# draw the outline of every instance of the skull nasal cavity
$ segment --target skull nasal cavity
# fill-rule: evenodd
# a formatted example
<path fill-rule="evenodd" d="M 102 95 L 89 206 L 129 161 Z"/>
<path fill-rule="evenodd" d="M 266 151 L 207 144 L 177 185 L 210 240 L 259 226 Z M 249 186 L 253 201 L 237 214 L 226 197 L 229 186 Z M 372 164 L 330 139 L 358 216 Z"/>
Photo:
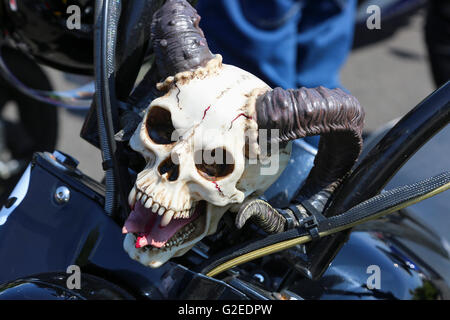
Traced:
<path fill-rule="evenodd" d="M 171 159 L 171 157 L 169 157 L 160 164 L 158 168 L 158 171 L 161 175 L 162 176 L 166 175 L 168 180 L 171 181 L 176 181 L 179 175 L 179 165 L 174 164 Z"/>

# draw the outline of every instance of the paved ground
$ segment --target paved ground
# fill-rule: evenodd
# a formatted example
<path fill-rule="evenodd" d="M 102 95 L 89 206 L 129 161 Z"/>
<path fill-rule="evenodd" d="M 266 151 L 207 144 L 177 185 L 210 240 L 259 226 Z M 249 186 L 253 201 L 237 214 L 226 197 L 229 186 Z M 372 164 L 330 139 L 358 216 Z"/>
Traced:
<path fill-rule="evenodd" d="M 349 89 L 359 100 L 366 111 L 366 128 L 372 130 L 392 119 L 402 116 L 434 90 L 428 63 L 426 50 L 423 35 L 424 16 L 422 12 L 413 17 L 407 25 L 387 40 L 353 51 L 344 68 L 341 77 L 343 85 Z"/>
<path fill-rule="evenodd" d="M 406 113 L 433 90 L 433 86 L 429 72 L 422 30 L 424 21 L 422 12 L 412 18 L 409 24 L 388 39 L 353 51 L 342 71 L 342 82 L 360 101 L 366 111 L 366 129 L 372 130 L 385 123 Z M 100 166 L 100 155 L 98 150 L 79 138 L 78 134 L 82 125 L 83 118 L 62 109 L 60 113 L 61 129 L 58 148 L 74 156 L 80 160 L 80 166 L 83 171 L 97 179 L 102 177 Z M 52 73 L 53 82 L 56 87 L 66 86 L 67 82 L 61 75 Z"/>

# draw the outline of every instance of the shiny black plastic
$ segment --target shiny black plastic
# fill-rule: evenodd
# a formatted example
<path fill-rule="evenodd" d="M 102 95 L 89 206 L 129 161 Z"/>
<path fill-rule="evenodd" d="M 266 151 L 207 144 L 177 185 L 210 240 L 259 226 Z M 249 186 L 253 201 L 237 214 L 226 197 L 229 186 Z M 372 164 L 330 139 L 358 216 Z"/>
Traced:
<path fill-rule="evenodd" d="M 126 300 L 133 300 L 134 297 L 121 288 L 103 279 L 87 274 L 81 274 L 79 289 L 69 289 L 67 285 L 71 273 L 51 273 L 49 274 L 44 274 L 17 280 L 6 285 L 0 286 L 0 300 Z"/>

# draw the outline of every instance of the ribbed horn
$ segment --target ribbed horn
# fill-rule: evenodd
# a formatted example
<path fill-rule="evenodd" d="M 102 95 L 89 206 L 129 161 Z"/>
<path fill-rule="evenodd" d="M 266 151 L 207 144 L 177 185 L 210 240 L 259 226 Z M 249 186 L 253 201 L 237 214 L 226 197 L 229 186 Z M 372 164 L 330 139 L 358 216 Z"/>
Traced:
<path fill-rule="evenodd" d="M 285 90 L 278 88 L 267 92 L 256 99 L 256 112 L 258 129 L 279 129 L 278 137 L 269 138 L 271 143 L 281 143 L 308 136 L 321 135 L 318 152 L 312 169 L 306 181 L 297 198 L 301 201 L 308 199 L 319 211 L 323 209 L 329 197 L 352 167 L 358 158 L 362 148 L 362 130 L 364 122 L 364 112 L 357 100 L 352 96 L 339 89 L 332 90 L 322 87 L 312 89 L 302 88 L 294 90 Z"/>
<path fill-rule="evenodd" d="M 208 61 L 214 57 L 208 47 L 207 42 L 202 30 L 199 28 L 200 17 L 195 9 L 185 0 L 167 0 L 163 6 L 154 14 L 151 30 L 151 35 L 155 57 L 159 75 L 164 79 L 169 76 L 173 76 L 177 73 L 194 69 L 200 66 L 204 66 Z"/>

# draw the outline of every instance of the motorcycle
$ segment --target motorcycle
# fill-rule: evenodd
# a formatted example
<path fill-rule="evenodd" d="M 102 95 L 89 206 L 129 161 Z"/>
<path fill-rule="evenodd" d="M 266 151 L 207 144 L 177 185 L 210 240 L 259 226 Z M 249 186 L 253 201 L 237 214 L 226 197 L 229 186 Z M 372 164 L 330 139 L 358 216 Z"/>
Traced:
<path fill-rule="evenodd" d="M 105 0 L 96 2 L 94 44 L 95 95 L 81 134 L 83 138 L 102 150 L 106 181 L 99 183 L 80 171 L 76 158 L 58 151 L 36 153 L 0 212 L 0 299 L 51 299 L 62 300 L 107 299 L 210 299 L 223 300 L 354 299 L 450 299 L 450 245 L 416 214 L 411 214 L 407 207 L 450 188 L 449 173 L 445 172 L 417 183 L 397 187 L 412 182 L 395 174 L 401 169 L 412 170 L 427 160 L 412 157 L 427 141 L 438 146 L 446 142 L 447 125 L 450 119 L 450 81 L 426 98 L 395 124 L 391 124 L 365 138 L 365 148 L 360 158 L 335 192 L 331 204 L 320 213 L 312 207 L 296 226 L 268 236 L 257 224 L 248 224 L 236 230 L 233 213 L 222 215 L 215 232 L 201 239 L 188 251 L 152 269 L 131 258 L 124 249 L 123 225 L 130 215 L 130 207 L 126 200 L 137 175 L 145 165 L 142 158 L 129 147 L 130 129 L 126 125 L 137 126 L 129 112 L 134 108 L 145 109 L 157 96 L 151 85 L 155 82 L 154 63 L 140 84 L 134 86 L 141 65 L 150 59 L 150 34 L 137 31 L 134 26 L 141 25 L 143 30 L 151 30 L 152 15 L 163 5 L 158 1 L 143 1 L 131 4 Z M 291 160 L 278 178 L 260 198 L 275 208 L 284 208 L 288 206 L 314 166 L 314 160 L 321 151 L 299 139 L 292 142 Z M 42 99 L 54 99 L 59 96 L 41 91 L 32 93 Z M 86 96 L 77 91 L 78 97 L 71 96 L 69 102 L 86 103 Z M 429 212 L 434 205 L 428 201 L 419 211 Z M 71 281 L 73 271 L 80 273 L 79 283 Z M 440 195 L 445 197 L 442 203 L 448 203 L 448 192 Z M 397 186 L 384 190 L 389 182 Z M 438 165 L 439 159 L 429 159 Z"/>

